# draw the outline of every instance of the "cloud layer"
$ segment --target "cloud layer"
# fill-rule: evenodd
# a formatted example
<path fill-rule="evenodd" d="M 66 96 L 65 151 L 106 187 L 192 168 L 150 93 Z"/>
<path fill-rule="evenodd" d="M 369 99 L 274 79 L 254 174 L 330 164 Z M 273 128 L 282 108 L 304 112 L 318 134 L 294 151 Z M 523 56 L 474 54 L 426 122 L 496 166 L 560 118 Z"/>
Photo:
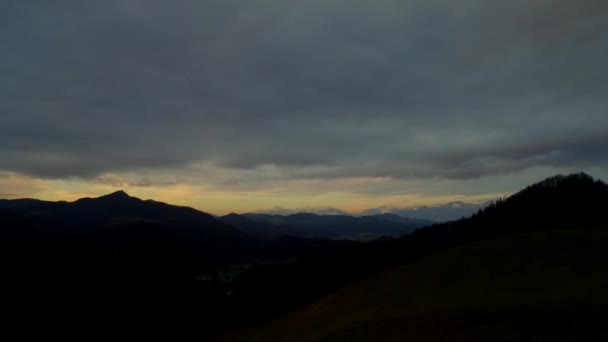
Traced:
<path fill-rule="evenodd" d="M 202 182 L 230 184 L 236 180 L 252 183 L 262 179 L 423 178 L 470 179 L 540 167 L 606 168 L 608 164 L 608 67 L 608 2 L 601 0 L 430 1 L 424 0 L 316 0 L 296 2 L 273 0 L 178 0 L 30 1 L 4 0 L 0 9 L 0 170 L 49 179 L 81 178 L 108 181 L 108 174 L 155 172 L 173 176 L 140 178 L 140 184 L 169 182 L 185 174 L 195 183 L 198 174 Z"/>

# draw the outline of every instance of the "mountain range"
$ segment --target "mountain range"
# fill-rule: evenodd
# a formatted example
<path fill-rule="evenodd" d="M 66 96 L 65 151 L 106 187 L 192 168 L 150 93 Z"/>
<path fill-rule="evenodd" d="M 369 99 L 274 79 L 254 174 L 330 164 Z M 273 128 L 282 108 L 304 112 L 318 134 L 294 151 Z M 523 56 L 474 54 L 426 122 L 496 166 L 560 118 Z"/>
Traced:
<path fill-rule="evenodd" d="M 376 208 L 368 209 L 358 214 L 359 216 L 374 215 L 384 213 L 389 213 L 405 217 L 431 220 L 437 222 L 445 222 L 471 216 L 493 202 L 491 201 L 480 204 L 467 203 L 459 201 L 437 205 L 431 206 L 422 206 L 406 208 L 402 208 L 389 206 L 385 206 Z"/>
<path fill-rule="evenodd" d="M 351 216 L 359 217 L 383 214 L 393 214 L 408 218 L 432 221 L 437 222 L 444 222 L 470 216 L 491 203 L 491 201 L 480 204 L 467 203 L 459 201 L 430 206 L 405 207 L 385 206 L 367 209 L 357 213 L 350 213 L 340 209 L 328 207 L 310 207 L 291 209 L 276 207 L 271 209 L 259 211 L 255 213 L 262 214 L 286 216 L 295 214 L 306 213 L 325 216 L 326 215 Z"/>
<path fill-rule="evenodd" d="M 329 207 L 307 207 L 290 209 L 286 208 L 278 207 L 274 207 L 269 209 L 256 211 L 254 214 L 264 214 L 281 216 L 285 216 L 304 213 L 308 214 L 327 215 L 356 216 L 348 212 L 340 209 Z"/>
<path fill-rule="evenodd" d="M 9 209 L 51 229 L 64 232 L 78 232 L 84 228 L 91 230 L 102 228 L 109 231 L 116 227 L 134 224 L 155 224 L 172 228 L 166 231 L 175 234 L 186 234 L 182 237 L 191 240 L 204 240 L 210 242 L 210 248 L 236 243 L 240 240 L 246 240 L 246 236 L 267 239 L 271 239 L 286 235 L 300 237 L 363 240 L 370 240 L 384 236 L 395 237 L 410 233 L 416 229 L 434 223 L 428 220 L 408 218 L 386 213 L 369 215 L 358 217 L 348 215 L 299 213 L 287 215 L 249 214 L 230 214 L 219 218 L 188 207 L 175 206 L 151 200 L 143 200 L 130 196 L 122 190 L 117 192 L 96 198 L 85 198 L 72 202 L 53 202 L 30 199 L 0 200 L 0 208 Z"/>
<path fill-rule="evenodd" d="M 234 213 L 218 218 L 221 222 L 235 227 L 248 234 L 268 238 L 276 238 L 283 235 L 289 235 L 301 237 L 319 237 L 335 239 L 360 240 L 371 240 L 385 236 L 397 237 L 412 232 L 418 228 L 430 225 L 432 221 L 417 219 L 411 219 L 392 214 L 380 214 L 358 217 L 343 215 L 321 215 L 306 213 L 301 213 L 284 216 L 280 215 L 258 214 L 247 214 L 239 215 Z"/>
<path fill-rule="evenodd" d="M 582 317 L 594 317 L 608 310 L 600 301 L 575 294 L 587 292 L 599 296 L 603 281 L 603 256 L 592 241 L 604 241 L 608 220 L 608 185 L 583 173 L 548 178 L 481 209 L 469 217 L 442 223 L 431 223 L 390 214 L 363 216 L 297 214 L 291 215 L 233 214 L 218 218 L 191 208 L 134 198 L 123 192 L 71 202 L 49 202 L 32 199 L 0 200 L 0 256 L 3 271 L 2 312 L 6 326 L 24 332 L 35 330 L 49 336 L 70 333 L 83 337 L 129 337 L 145 335 L 170 338 L 193 333 L 202 339 L 220 335 L 245 340 L 292 340 L 311 335 L 332 340 L 360 335 L 357 329 L 382 324 L 382 329 L 371 329 L 362 335 L 370 339 L 385 337 L 384 331 L 399 331 L 400 324 L 407 321 L 410 328 L 440 327 L 442 322 L 459 320 L 476 327 L 467 317 L 487 317 L 490 328 L 517 311 L 482 297 L 486 292 L 499 299 L 500 292 L 487 292 L 483 289 L 509 289 L 505 298 L 514 298 L 536 310 L 545 290 L 554 298 L 549 303 L 558 310 L 580 311 Z M 490 305 L 486 311 L 476 311 L 454 299 L 426 316 L 411 316 L 412 310 L 394 310 L 390 303 L 431 302 L 435 293 L 453 293 L 455 297 Z M 530 277 L 505 277 L 503 273 L 529 265 Z M 411 286 L 423 287 L 428 285 L 436 292 L 410 292 Z M 561 323 L 577 317 L 567 315 L 555 318 Z M 575 298 L 581 302 L 571 307 L 568 298 Z M 460 310 L 468 310 L 473 316 L 460 316 Z M 356 319 L 349 321 L 348 311 L 357 315 Z M 430 335 L 427 340 L 442 339 L 440 335 Z M 468 286 L 460 286 L 459 279 L 466 279 Z M 281 323 L 266 324 L 283 316 Z M 566 278 L 581 281 L 563 284 Z M 335 302 L 328 296 L 338 291 Z M 515 327 L 526 322 L 514 319 Z M 247 330 L 259 324 L 265 328 Z M 466 330 L 465 338 L 476 331 Z"/>

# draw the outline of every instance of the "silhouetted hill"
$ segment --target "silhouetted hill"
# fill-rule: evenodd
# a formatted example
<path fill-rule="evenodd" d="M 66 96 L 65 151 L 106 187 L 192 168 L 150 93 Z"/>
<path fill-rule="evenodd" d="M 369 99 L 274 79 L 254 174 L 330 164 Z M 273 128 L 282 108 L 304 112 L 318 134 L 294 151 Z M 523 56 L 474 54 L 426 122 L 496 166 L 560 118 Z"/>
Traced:
<path fill-rule="evenodd" d="M 106 196 L 82 199 L 72 202 L 49 202 L 33 200 L 2 201 L 0 212 L 0 246 L 3 263 L 3 316 L 10 316 L 14 326 L 29 331 L 35 326 L 35 332 L 47 334 L 75 334 L 89 337 L 94 332 L 124 337 L 135 331 L 152 335 L 167 333 L 178 327 L 191 328 L 194 320 L 209 322 L 200 334 L 207 334 L 216 325 L 223 324 L 218 318 L 227 307 L 223 289 L 217 285 L 197 280 L 196 276 L 233 263 L 248 260 L 258 252 L 259 246 L 246 235 L 206 214 L 187 207 L 179 207 L 153 201 L 145 201 L 118 192 Z"/>
<path fill-rule="evenodd" d="M 128 195 L 121 190 L 112 194 L 95 198 L 85 198 L 72 202 L 53 202 L 30 200 L 16 200 L 4 201 L 0 206 L 15 211 L 44 223 L 66 229 L 74 228 L 79 229 L 95 227 L 113 223 L 122 219 L 141 220 L 176 223 L 206 225 L 210 229 L 223 229 L 224 233 L 237 234 L 236 230 L 222 225 L 210 215 L 191 208 L 170 205 L 150 200 L 144 201 Z"/>
<path fill-rule="evenodd" d="M 247 226 L 265 234 L 281 234 L 285 231 L 302 232 L 305 237 L 320 233 L 333 238 L 356 237 L 369 232 L 393 235 L 406 233 L 408 224 L 425 224 L 388 214 L 357 218 L 349 216 L 323 216 L 304 214 L 284 216 L 256 214 L 228 215 L 223 223 L 211 216 L 193 209 L 137 199 L 120 192 L 97 198 L 83 199 L 73 202 L 49 202 L 27 199 L 0 202 L 0 241 L 6 290 L 3 294 L 4 309 L 26 328 L 35 323 L 39 331 L 62 332 L 76 329 L 80 332 L 101 331 L 117 336 L 127 336 L 132 332 L 171 337 L 178 332 L 193 332 L 202 337 L 212 332 L 260 323 L 302 307 L 358 280 L 451 248 L 478 241 L 513 235 L 558 229 L 583 230 L 593 227 L 607 227 L 608 185 L 583 174 L 551 177 L 481 210 L 470 218 L 420 228 L 399 238 L 384 238 L 368 243 L 288 236 L 272 240 L 253 239 L 232 226 Z M 227 283 L 219 275 L 231 273 Z"/>
<path fill-rule="evenodd" d="M 500 200 L 480 210 L 476 214 L 469 218 L 437 225 L 418 231 L 415 234 L 437 240 L 441 240 L 445 243 L 454 243 L 477 240 L 502 235 L 550 229 L 600 225 L 608 223 L 608 185 L 584 173 L 578 173 L 566 176 L 560 175 L 549 178 L 528 187 L 506 199 Z"/>
<path fill-rule="evenodd" d="M 358 245 L 343 245 L 289 265 L 274 265 L 251 269 L 237 277 L 234 282 L 235 292 L 260 306 L 263 305 L 270 317 L 290 311 L 317 298 L 321 297 L 364 277 L 452 248 L 472 242 L 517 234 L 559 229 L 583 229 L 608 226 L 608 187 L 603 183 L 583 174 L 553 177 L 531 186 L 508 198 L 491 205 L 469 218 L 422 228 L 398 239 L 386 239 Z M 265 298 L 259 303 L 255 298 Z"/>
<path fill-rule="evenodd" d="M 251 258 L 257 247 L 250 238 L 236 229 L 218 221 L 210 215 L 187 207 L 174 206 L 149 200 L 144 201 L 120 191 L 115 193 L 96 198 L 86 198 L 71 202 L 52 202 L 32 200 L 15 200 L 2 202 L 5 214 L 1 216 L 2 234 L 12 233 L 13 245 L 26 245 L 33 241 L 43 241 L 45 245 L 36 253 L 42 258 L 54 253 L 59 253 L 59 248 L 47 238 L 51 234 L 61 237 L 74 248 L 74 258 L 82 257 L 80 253 L 95 254 L 95 258 L 117 258 L 120 262 L 150 273 L 200 273 L 222 265 Z"/>
<path fill-rule="evenodd" d="M 154 235 L 158 241 L 177 243 L 181 240 L 182 248 L 174 246 L 176 250 L 197 249 L 199 258 L 214 259 L 213 261 L 224 261 L 242 255 L 247 246 L 249 238 L 233 227 L 220 222 L 210 215 L 188 207 L 175 206 L 150 200 L 145 201 L 128 195 L 123 190 L 96 198 L 85 198 L 72 202 L 54 202 L 31 200 L 19 200 L 3 201 L 1 207 L 11 210 L 47 229 L 68 233 L 91 240 L 99 240 L 99 235 L 110 236 L 116 241 L 120 240 L 143 241 Z M 111 249 L 116 248 L 106 239 L 108 245 L 104 247 Z"/>

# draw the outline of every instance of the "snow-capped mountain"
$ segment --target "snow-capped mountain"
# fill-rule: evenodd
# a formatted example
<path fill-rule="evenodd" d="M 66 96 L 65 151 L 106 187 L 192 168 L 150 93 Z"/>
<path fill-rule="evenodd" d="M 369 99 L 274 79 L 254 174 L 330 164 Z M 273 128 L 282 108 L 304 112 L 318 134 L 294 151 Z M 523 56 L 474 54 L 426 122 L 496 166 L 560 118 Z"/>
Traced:
<path fill-rule="evenodd" d="M 369 209 L 358 214 L 361 215 L 375 215 L 385 213 L 395 214 L 403 217 L 432 220 L 438 222 L 448 221 L 470 216 L 482 208 L 486 206 L 489 202 L 482 204 L 476 204 L 461 202 L 451 202 L 445 204 L 433 206 L 423 206 L 408 208 L 402 208 L 387 206 Z"/>

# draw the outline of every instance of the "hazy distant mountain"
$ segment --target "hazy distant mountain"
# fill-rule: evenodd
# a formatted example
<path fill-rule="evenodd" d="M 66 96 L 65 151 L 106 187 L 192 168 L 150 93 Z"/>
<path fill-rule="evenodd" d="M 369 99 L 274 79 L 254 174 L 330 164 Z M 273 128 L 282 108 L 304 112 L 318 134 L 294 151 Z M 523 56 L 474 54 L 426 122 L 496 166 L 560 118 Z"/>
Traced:
<path fill-rule="evenodd" d="M 453 220 L 471 216 L 489 203 L 479 204 L 474 204 L 462 202 L 452 202 L 435 206 L 423 206 L 411 208 L 401 208 L 386 206 L 369 209 L 358 214 L 361 215 L 374 215 L 384 213 L 390 213 L 405 217 L 430 220 L 438 222 L 441 222 Z"/>
<path fill-rule="evenodd" d="M 418 228 L 432 224 L 433 222 L 426 220 L 406 218 L 391 214 L 385 214 L 357 217 L 346 215 L 320 215 L 308 213 L 300 213 L 289 215 L 275 215 L 255 213 L 240 215 L 232 214 L 219 218 L 223 222 L 234 226 L 248 234 L 272 238 L 287 235 L 299 237 L 309 237 L 339 239 L 369 240 L 384 236 L 390 236 L 395 237 L 410 233 Z"/>
<path fill-rule="evenodd" d="M 279 207 L 275 207 L 265 210 L 261 210 L 254 213 L 260 214 L 279 215 L 284 216 L 296 214 L 305 213 L 320 215 L 343 215 L 347 216 L 352 215 L 345 211 L 335 208 L 329 207 L 306 207 L 302 208 L 290 209 Z"/>
<path fill-rule="evenodd" d="M 288 209 L 279 207 L 275 207 L 271 209 L 259 211 L 255 213 L 264 214 L 285 216 L 294 214 L 307 213 L 321 215 L 363 216 L 368 216 L 388 213 L 398 215 L 402 217 L 408 218 L 428 220 L 436 222 L 444 222 L 470 216 L 490 203 L 478 204 L 467 203 L 458 201 L 439 205 L 431 206 L 422 206 L 410 208 L 403 208 L 391 206 L 384 206 L 375 208 L 371 208 L 355 214 L 351 213 L 335 208 L 328 207 L 312 208 L 304 208 Z"/>

